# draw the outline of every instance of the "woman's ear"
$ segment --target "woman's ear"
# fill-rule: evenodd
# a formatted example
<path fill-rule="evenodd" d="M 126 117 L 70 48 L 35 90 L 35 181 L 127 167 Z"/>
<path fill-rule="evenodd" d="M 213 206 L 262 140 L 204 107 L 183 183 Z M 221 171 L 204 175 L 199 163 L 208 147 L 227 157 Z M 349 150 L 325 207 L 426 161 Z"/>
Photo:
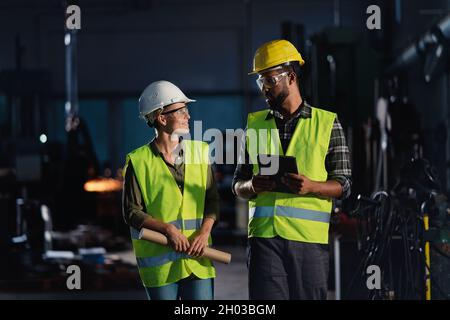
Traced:
<path fill-rule="evenodd" d="M 159 125 L 163 127 L 166 126 L 167 122 L 166 118 L 162 115 L 160 114 L 156 117 L 155 122 L 156 120 L 159 124 Z"/>

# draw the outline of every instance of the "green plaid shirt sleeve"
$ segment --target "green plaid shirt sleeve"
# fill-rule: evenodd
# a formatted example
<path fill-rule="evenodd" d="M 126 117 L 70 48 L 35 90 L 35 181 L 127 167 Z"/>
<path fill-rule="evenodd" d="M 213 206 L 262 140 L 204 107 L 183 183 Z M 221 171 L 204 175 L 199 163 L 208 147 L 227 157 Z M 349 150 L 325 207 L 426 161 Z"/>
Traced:
<path fill-rule="evenodd" d="M 341 199 L 345 199 L 349 197 L 351 192 L 351 158 L 349 149 L 346 142 L 344 131 L 338 119 L 336 118 L 332 129 L 328 151 L 325 161 L 325 165 L 328 173 L 328 179 L 334 180 L 340 183 L 343 188 L 343 193 Z"/>

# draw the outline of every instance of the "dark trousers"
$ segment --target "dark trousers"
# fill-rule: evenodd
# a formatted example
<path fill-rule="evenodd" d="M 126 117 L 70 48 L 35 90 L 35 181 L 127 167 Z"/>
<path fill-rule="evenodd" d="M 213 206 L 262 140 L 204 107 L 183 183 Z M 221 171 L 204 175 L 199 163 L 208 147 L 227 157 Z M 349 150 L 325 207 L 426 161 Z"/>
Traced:
<path fill-rule="evenodd" d="M 261 238 L 251 237 L 249 241 L 248 266 L 249 270 L 249 300 L 326 300 L 327 296 L 327 287 L 329 267 L 329 254 L 328 245 L 316 244 L 287 240 L 280 237 L 270 238 Z"/>

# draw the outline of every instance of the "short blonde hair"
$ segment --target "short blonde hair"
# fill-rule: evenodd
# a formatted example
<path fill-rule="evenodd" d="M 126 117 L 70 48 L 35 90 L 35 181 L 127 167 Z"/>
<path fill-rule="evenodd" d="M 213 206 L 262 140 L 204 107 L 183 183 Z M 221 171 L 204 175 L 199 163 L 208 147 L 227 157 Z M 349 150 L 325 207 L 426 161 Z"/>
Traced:
<path fill-rule="evenodd" d="M 162 110 L 162 108 L 160 109 L 158 109 L 150 113 L 145 116 L 147 123 L 150 126 L 155 127 L 157 117 L 161 114 Z"/>

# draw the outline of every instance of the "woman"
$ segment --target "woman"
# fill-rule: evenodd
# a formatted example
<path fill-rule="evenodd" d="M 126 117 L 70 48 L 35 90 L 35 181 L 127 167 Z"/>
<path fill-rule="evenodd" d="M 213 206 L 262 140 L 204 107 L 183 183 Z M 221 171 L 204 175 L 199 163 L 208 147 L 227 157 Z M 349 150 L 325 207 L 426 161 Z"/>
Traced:
<path fill-rule="evenodd" d="M 129 153 L 126 160 L 123 200 L 123 210 L 125 221 L 130 227 L 133 245 L 141 277 L 149 298 L 153 300 L 170 299 L 208 300 L 213 299 L 215 270 L 211 261 L 203 256 L 203 250 L 211 241 L 210 233 L 218 216 L 219 206 L 219 198 L 212 169 L 208 159 L 209 150 L 206 143 L 197 141 L 183 140 L 180 135 L 189 132 L 189 114 L 186 103 L 196 102 L 186 97 L 178 87 L 168 81 L 158 81 L 149 85 L 142 94 L 139 100 L 140 117 L 146 120 L 147 124 L 156 129 L 156 137 L 149 143 Z M 171 246 L 165 246 L 138 239 L 138 230 L 142 228 L 148 228 L 165 234 Z"/>

